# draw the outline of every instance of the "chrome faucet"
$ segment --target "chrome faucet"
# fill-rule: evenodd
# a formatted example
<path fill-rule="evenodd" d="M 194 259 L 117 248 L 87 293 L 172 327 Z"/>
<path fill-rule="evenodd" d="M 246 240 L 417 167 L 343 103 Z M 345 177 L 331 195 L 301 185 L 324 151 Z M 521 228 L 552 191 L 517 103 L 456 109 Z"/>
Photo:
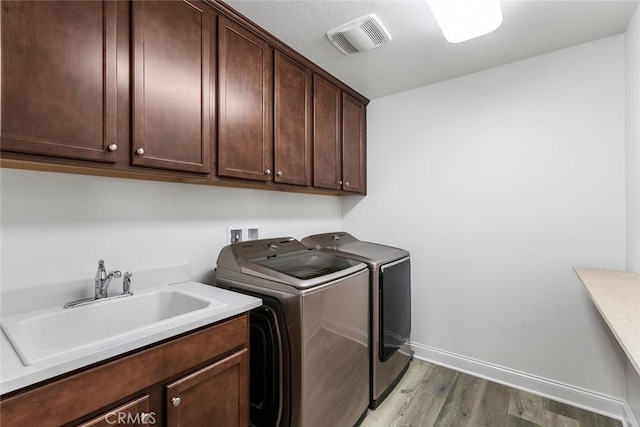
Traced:
<path fill-rule="evenodd" d="M 108 288 L 110 283 L 113 278 L 120 278 L 123 274 L 118 270 L 107 273 L 104 264 L 104 260 L 99 260 L 98 265 L 98 269 L 96 273 L 95 280 L 95 299 L 100 299 L 108 297 Z"/>
<path fill-rule="evenodd" d="M 131 278 L 133 274 L 132 272 L 128 271 L 124 274 L 123 283 L 123 292 L 112 296 L 108 296 L 108 290 L 110 283 L 113 278 L 118 278 L 122 277 L 121 271 L 115 270 L 108 273 L 107 272 L 104 265 L 104 260 L 99 260 L 98 265 L 98 269 L 96 273 L 94 285 L 95 293 L 94 297 L 82 299 L 77 301 L 70 302 L 64 305 L 64 308 L 70 308 L 108 299 L 130 296 L 134 294 L 131 291 Z"/>

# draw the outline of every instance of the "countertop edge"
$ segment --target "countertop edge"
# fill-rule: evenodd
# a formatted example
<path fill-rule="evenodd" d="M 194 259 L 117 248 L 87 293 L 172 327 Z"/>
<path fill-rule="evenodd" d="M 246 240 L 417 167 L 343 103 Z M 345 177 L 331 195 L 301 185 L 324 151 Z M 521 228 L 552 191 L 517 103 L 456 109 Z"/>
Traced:
<path fill-rule="evenodd" d="M 585 287 L 593 303 L 620 345 L 630 362 L 640 376 L 640 354 L 637 350 L 640 345 L 640 335 L 622 329 L 619 318 L 621 313 L 627 313 L 627 317 L 636 316 L 634 324 L 640 324 L 640 310 L 633 304 L 640 305 L 640 274 L 633 272 L 577 267 L 573 267 L 574 271 Z M 607 300 L 603 293 L 603 288 L 610 289 L 615 286 L 630 288 L 634 293 L 623 299 L 625 307 L 620 307 L 620 303 L 614 308 L 611 299 Z M 635 343 L 636 351 L 631 350 L 631 340 Z"/>

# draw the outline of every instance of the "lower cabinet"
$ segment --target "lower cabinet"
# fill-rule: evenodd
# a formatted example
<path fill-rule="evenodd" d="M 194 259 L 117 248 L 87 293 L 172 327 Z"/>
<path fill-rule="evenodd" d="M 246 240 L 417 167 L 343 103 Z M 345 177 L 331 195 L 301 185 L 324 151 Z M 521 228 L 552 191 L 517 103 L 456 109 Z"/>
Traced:
<path fill-rule="evenodd" d="M 216 363 L 210 365 L 170 384 L 166 388 L 167 426 L 172 427 L 213 426 L 247 426 L 248 422 L 246 407 L 248 400 L 248 392 L 246 385 L 248 362 L 248 350 L 242 350 Z"/>
<path fill-rule="evenodd" d="M 102 427 L 117 425 L 128 426 L 182 426 L 195 427 L 216 426 L 233 427 L 248 426 L 249 419 L 248 376 L 248 353 L 249 339 L 248 314 L 239 316 L 162 343 L 67 375 L 26 391 L 3 395 L 0 401 L 0 424 L 4 427 L 22 427 L 32 425 L 43 427 L 65 426 Z"/>

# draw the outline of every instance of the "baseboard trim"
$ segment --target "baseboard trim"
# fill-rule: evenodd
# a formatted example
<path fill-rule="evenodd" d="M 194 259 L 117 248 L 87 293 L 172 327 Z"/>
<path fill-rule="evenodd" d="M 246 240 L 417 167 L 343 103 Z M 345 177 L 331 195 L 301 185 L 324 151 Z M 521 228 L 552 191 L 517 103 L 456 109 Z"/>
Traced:
<path fill-rule="evenodd" d="M 623 412 L 624 414 L 624 422 L 627 427 L 639 427 L 640 424 L 633 414 L 633 412 L 628 404 L 628 402 L 624 402 Z"/>
<path fill-rule="evenodd" d="M 627 403 L 623 400 L 615 398 L 570 385 L 536 376 L 446 351 L 413 342 L 411 346 L 414 351 L 415 358 L 453 369 L 495 382 L 519 389 L 564 403 L 617 419 L 622 421 L 625 427 L 640 427 Z"/>

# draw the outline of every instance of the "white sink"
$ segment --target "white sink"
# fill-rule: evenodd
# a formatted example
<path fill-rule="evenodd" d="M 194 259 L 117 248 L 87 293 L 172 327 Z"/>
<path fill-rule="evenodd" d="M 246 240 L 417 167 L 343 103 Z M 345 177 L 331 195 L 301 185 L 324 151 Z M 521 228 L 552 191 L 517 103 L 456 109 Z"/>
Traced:
<path fill-rule="evenodd" d="M 132 296 L 112 299 L 70 308 L 57 307 L 3 318 L 1 327 L 25 365 L 30 365 L 63 355 L 74 355 L 78 356 L 132 339 L 158 332 L 189 321 L 193 318 L 211 311 L 225 308 L 227 303 L 186 293 L 166 286 L 154 290 L 141 292 Z"/>

